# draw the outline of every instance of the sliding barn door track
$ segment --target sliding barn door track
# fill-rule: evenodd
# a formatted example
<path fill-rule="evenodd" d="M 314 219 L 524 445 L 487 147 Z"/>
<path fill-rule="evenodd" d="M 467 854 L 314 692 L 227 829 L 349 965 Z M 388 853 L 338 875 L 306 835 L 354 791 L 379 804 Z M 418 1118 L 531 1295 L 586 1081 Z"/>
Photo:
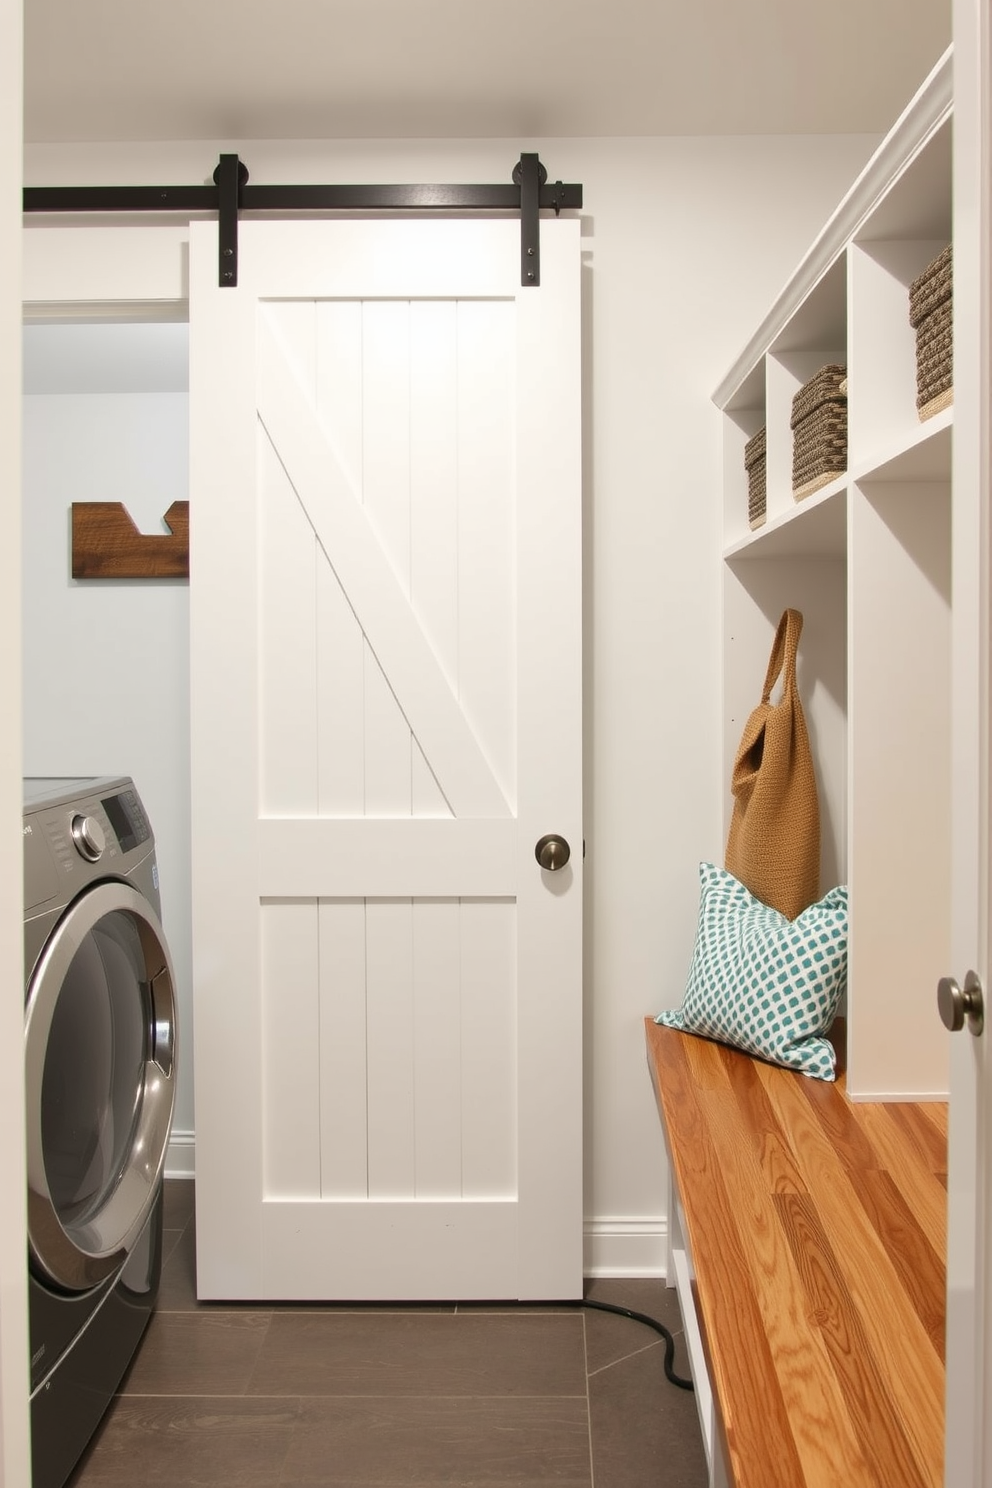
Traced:
<path fill-rule="evenodd" d="M 540 285 L 539 210 L 578 209 L 583 201 L 581 184 L 548 183 L 547 172 L 537 154 L 523 153 L 514 168 L 510 185 L 250 185 L 248 169 L 237 154 L 221 154 L 213 176 L 213 185 L 148 187 L 25 187 L 23 193 L 24 212 L 56 214 L 68 213 L 217 212 L 219 223 L 219 285 L 224 288 L 238 285 L 238 221 L 242 212 L 440 212 L 519 213 L 521 225 L 521 285 Z"/>

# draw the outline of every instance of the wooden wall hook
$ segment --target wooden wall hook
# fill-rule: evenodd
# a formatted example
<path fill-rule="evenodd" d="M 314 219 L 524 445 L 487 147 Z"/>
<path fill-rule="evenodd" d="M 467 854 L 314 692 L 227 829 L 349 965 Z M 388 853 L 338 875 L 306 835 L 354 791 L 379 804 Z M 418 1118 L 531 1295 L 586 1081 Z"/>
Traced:
<path fill-rule="evenodd" d="M 168 534 L 145 535 L 139 532 L 122 502 L 72 502 L 72 577 L 78 579 L 117 578 L 189 578 L 189 501 L 174 501 L 163 517 L 170 530 Z"/>

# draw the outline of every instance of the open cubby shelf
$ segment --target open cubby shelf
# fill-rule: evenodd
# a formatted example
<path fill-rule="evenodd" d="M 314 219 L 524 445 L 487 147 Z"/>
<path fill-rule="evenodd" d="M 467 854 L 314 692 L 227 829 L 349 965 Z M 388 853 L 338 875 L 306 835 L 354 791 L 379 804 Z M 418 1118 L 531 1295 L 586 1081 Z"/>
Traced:
<path fill-rule="evenodd" d="M 934 987 L 950 961 L 951 448 L 953 405 L 921 422 L 916 405 L 916 339 L 909 318 L 909 286 L 952 238 L 951 150 L 952 78 L 949 49 L 886 136 L 713 395 L 724 423 L 723 501 L 724 719 L 723 779 L 727 783 L 744 720 L 758 698 L 774 631 L 782 610 L 791 605 L 805 614 L 798 680 L 817 762 L 822 818 L 822 890 L 844 881 L 850 887 L 851 927 L 847 1016 L 849 1093 L 856 1099 L 940 1099 L 948 1088 L 946 1041 L 935 1036 Z M 792 494 L 791 398 L 827 362 L 847 367 L 848 470 L 800 501 Z M 749 529 L 744 445 L 764 425 L 767 448 L 765 525 Z"/>

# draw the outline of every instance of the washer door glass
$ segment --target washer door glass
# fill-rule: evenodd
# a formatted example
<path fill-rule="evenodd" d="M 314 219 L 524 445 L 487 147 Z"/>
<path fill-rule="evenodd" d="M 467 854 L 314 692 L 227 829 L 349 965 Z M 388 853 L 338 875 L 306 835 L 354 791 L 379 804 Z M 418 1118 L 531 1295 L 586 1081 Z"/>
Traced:
<path fill-rule="evenodd" d="M 126 885 L 105 882 L 81 897 L 63 917 L 47 945 L 29 989 L 26 1020 L 29 1239 L 34 1262 L 48 1280 L 77 1291 L 95 1285 L 122 1265 L 153 1204 L 165 1155 L 174 1096 L 174 1004 L 172 971 L 162 929 L 148 902 Z"/>
<path fill-rule="evenodd" d="M 141 1098 L 143 1073 L 150 1054 L 150 1013 L 144 962 L 136 923 L 128 914 L 117 910 L 103 917 L 85 937 L 70 964 L 52 1018 L 44 1065 L 41 1112 L 44 1159 L 52 1203 L 64 1227 L 84 1221 L 101 1206 L 123 1168 L 131 1143 Z"/>

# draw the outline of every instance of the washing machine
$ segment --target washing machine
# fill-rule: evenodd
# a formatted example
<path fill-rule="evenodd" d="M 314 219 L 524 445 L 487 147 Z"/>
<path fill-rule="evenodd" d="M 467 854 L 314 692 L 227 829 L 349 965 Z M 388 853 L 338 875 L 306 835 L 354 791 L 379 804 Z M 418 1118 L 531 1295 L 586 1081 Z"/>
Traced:
<path fill-rule="evenodd" d="M 155 1305 L 161 1271 L 163 1170 L 172 1116 L 176 1075 L 176 1011 L 173 969 L 160 918 L 159 879 L 152 828 L 131 778 L 25 779 L 24 784 L 25 1063 L 28 1257 L 33 1488 L 62 1488 L 117 1390 Z"/>

